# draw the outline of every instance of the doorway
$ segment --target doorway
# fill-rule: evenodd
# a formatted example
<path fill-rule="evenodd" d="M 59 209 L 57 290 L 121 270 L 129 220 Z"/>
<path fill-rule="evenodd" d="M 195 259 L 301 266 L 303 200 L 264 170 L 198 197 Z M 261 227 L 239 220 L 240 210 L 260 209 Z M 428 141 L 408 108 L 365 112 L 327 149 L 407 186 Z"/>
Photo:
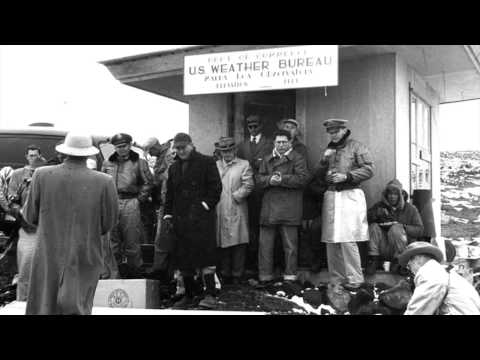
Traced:
<path fill-rule="evenodd" d="M 281 120 L 287 118 L 295 118 L 296 112 L 296 90 L 288 90 L 284 91 L 252 92 L 234 94 L 233 104 L 234 123 L 229 132 L 238 142 L 244 141 L 248 135 L 248 131 L 246 126 L 245 119 L 249 116 L 254 114 L 258 115 L 263 119 L 265 136 L 271 138 L 273 134 L 278 128 L 277 123 Z"/>

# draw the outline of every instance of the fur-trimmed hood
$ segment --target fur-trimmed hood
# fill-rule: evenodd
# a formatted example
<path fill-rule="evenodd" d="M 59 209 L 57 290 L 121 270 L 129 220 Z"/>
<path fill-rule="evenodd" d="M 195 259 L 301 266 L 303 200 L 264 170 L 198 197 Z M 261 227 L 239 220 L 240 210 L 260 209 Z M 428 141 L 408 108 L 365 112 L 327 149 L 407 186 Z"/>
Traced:
<path fill-rule="evenodd" d="M 402 194 L 403 187 L 399 180 L 398 179 L 394 179 L 388 183 L 382 193 L 382 201 L 389 207 L 391 207 L 387 199 L 387 191 L 390 190 L 396 190 L 399 197 L 399 201 L 397 205 L 397 208 L 402 209 L 404 208 L 405 204 L 403 193 Z"/>

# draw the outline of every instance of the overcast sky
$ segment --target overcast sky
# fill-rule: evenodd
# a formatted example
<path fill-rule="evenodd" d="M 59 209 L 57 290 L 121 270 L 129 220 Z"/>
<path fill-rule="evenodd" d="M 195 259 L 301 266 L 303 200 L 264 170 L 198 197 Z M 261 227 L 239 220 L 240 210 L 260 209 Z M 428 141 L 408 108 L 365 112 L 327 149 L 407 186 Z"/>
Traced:
<path fill-rule="evenodd" d="M 186 45 L 54 45 L 50 46 L 40 45 L 0 45 L 0 128 L 25 126 L 34 122 L 53 122 L 57 128 L 68 130 L 80 127 L 85 128 L 96 134 L 109 135 L 119 132 L 127 132 L 134 136 L 135 140 L 142 142 L 149 136 L 157 136 L 161 141 L 165 141 L 180 131 L 188 131 L 188 105 L 144 91 L 124 85 L 114 79 L 105 66 L 98 64 L 98 61 L 181 47 Z M 480 100 L 442 105 L 440 109 L 440 124 L 441 150 L 480 150 Z"/>
<path fill-rule="evenodd" d="M 98 63 L 98 61 L 180 47 L 186 45 L 70 45 L 40 46 L 4 45 L 0 47 L 0 128 L 25 126 L 34 122 L 49 122 L 61 129 L 69 130 L 79 127 L 87 129 L 96 134 L 109 135 L 119 132 L 127 132 L 134 136 L 135 140 L 142 142 L 150 136 L 156 136 L 162 141 L 167 140 L 179 131 L 188 132 L 188 105 L 144 91 L 124 85 L 114 79 L 106 67 Z"/>
<path fill-rule="evenodd" d="M 440 105 L 440 132 L 441 150 L 447 151 L 480 150 L 480 100 L 474 100 Z"/>

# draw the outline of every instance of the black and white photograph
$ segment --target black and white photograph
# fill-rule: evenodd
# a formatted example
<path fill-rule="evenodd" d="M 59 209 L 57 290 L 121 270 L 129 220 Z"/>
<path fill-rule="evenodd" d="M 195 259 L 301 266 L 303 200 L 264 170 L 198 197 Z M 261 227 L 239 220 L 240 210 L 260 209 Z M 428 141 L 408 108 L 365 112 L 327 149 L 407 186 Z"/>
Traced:
<path fill-rule="evenodd" d="M 229 315 L 349 316 L 354 315 L 480 315 L 480 45 L 236 45 L 0 44 L 0 315 Z"/>

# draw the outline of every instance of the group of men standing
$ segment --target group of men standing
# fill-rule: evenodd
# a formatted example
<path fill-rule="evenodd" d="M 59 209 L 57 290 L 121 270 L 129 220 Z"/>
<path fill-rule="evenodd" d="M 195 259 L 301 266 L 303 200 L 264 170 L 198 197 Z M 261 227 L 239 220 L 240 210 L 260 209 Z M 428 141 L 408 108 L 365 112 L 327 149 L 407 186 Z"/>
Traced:
<path fill-rule="evenodd" d="M 275 279 L 274 267 L 275 243 L 277 234 L 281 240 L 284 256 L 283 281 L 297 281 L 299 229 L 308 214 L 304 213 L 307 190 L 314 200 L 321 222 L 321 234 L 316 240 L 326 244 L 330 282 L 343 284 L 346 289 L 358 288 L 364 281 L 358 243 L 369 240 L 369 266 L 367 273 L 375 270 L 379 257 L 396 260 L 415 237 L 421 236 L 423 225 L 415 207 L 405 203 L 400 182 L 395 180 L 389 183 L 382 195 L 382 200 L 367 211 L 365 196 L 359 185 L 373 176 L 373 161 L 367 147 L 352 138 L 345 119 L 329 119 L 323 123 L 331 139 L 313 172 L 307 168 L 307 150 L 297 137 L 299 123 L 293 119 L 284 120 L 271 139 L 264 136 L 262 119 L 256 114 L 246 118 L 249 138 L 237 145 L 232 137 L 222 137 L 215 144 L 217 158 L 198 153 L 189 134 L 179 133 L 166 146 L 151 138 L 143 149 L 158 158 L 152 174 L 146 161 L 131 149 L 132 137 L 126 134 L 117 134 L 109 140 L 116 150 L 102 165 L 101 172 L 87 169 L 86 158 L 98 153 L 89 135 L 69 133 L 64 142 L 55 148 L 67 158 L 61 164 L 38 169 L 33 175 L 32 184 L 20 213 L 26 224 L 32 226 L 37 238 L 29 255 L 31 266 L 28 270 L 27 314 L 91 314 L 95 289 L 98 281 L 110 266 L 110 278 L 117 268 L 127 267 L 139 277 L 142 264 L 140 245 L 142 237 L 140 206 L 143 202 L 156 201 L 161 204 L 155 244 L 156 249 L 153 269 L 161 280 L 168 280 L 172 270 L 178 270 L 183 280 L 185 294 L 175 303 L 174 308 L 187 308 L 193 305 L 199 276 L 205 289 L 199 306 L 209 308 L 216 307 L 216 273 L 224 284 L 237 284 L 243 282 L 246 268 L 256 268 L 260 285 L 265 285 Z"/>

